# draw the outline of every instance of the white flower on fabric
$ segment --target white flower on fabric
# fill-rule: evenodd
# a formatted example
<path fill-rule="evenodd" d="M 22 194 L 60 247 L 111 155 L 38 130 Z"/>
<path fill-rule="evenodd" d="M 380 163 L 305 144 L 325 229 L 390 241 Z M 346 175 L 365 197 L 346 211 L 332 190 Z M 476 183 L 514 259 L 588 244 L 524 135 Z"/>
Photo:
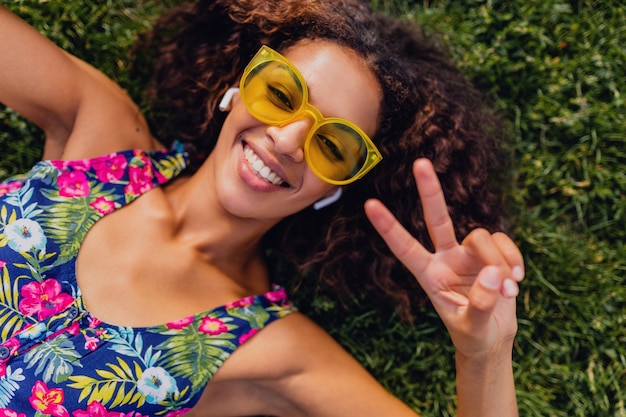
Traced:
<path fill-rule="evenodd" d="M 137 388 L 141 394 L 146 397 L 146 402 L 153 404 L 157 404 L 166 399 L 168 394 L 176 393 L 178 390 L 176 380 L 164 369 L 160 367 L 150 367 L 145 370 L 141 378 L 137 383 Z"/>
<path fill-rule="evenodd" d="M 47 240 L 40 225 L 35 221 L 28 219 L 18 219 L 5 227 L 4 233 L 9 242 L 8 243 L 10 248 L 17 252 L 26 252 L 34 248 L 40 250 L 44 250 L 46 246 Z"/>

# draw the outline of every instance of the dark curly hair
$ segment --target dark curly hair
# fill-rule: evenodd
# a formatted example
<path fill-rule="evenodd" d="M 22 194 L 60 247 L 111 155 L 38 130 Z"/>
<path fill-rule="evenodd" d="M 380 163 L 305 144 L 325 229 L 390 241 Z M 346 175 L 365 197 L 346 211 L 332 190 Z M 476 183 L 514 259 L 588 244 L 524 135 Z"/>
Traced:
<path fill-rule="evenodd" d="M 135 65 L 135 76 L 150 80 L 144 104 L 151 127 L 165 144 L 178 140 L 185 142 L 193 155 L 192 170 L 198 167 L 212 150 L 225 117 L 216 107 L 225 90 L 236 83 L 244 67 L 263 43 L 280 51 L 304 39 L 324 39 L 352 49 L 367 63 L 381 85 L 383 93 L 378 133 L 373 138 L 384 160 L 364 178 L 346 187 L 340 202 L 320 211 L 308 209 L 282 220 L 263 240 L 267 252 L 296 265 L 301 279 L 317 279 L 317 286 L 346 296 L 366 290 L 389 295 L 402 317 L 411 317 L 411 294 L 420 294 L 417 282 L 391 253 L 365 217 L 363 203 L 369 198 L 378 198 L 386 204 L 409 231 L 427 247 L 432 249 L 416 191 L 411 168 L 416 157 L 427 157 L 433 162 L 443 187 L 459 240 L 475 227 L 484 227 L 491 231 L 503 230 L 503 186 L 508 184 L 508 160 L 501 122 L 463 75 L 452 65 L 446 55 L 416 25 L 375 12 L 364 2 L 357 0 L 203 0 L 174 9 L 163 16 L 150 31 L 140 35 L 135 48 L 136 62 L 153 62 L 153 67 Z"/>

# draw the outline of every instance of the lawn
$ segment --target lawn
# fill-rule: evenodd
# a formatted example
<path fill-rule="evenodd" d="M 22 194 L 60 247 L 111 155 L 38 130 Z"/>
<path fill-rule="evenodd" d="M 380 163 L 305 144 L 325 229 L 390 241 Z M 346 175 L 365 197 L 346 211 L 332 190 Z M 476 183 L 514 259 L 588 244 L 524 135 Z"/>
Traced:
<path fill-rule="evenodd" d="M 626 161 L 626 6 L 617 0 L 595 2 L 588 0 L 443 1 L 372 0 L 374 7 L 418 22 L 437 36 L 466 75 L 486 93 L 508 122 L 514 145 L 516 186 L 510 197 L 514 213 L 511 232 L 524 253 L 527 273 L 518 302 L 519 331 L 514 351 L 515 375 L 521 416 L 571 416 L 626 417 L 626 174 L 623 166 Z M 389 389 L 426 417 L 454 415 L 454 388 L 453 350 L 438 318 L 427 305 L 417 309 L 418 318 L 412 326 L 400 322 L 371 300 L 356 300 L 348 312 L 328 297 L 317 297 L 301 292 L 295 296 L 300 308 L 325 327 Z M 140 88 L 129 79 L 125 55 L 135 33 L 147 27 L 166 2 L 111 0 L 105 2 L 1 0 L 3 4 L 20 14 L 61 46 L 105 71 L 137 98 Z M 25 170 L 41 155 L 42 134 L 8 109 L 0 107 L 0 178 Z"/>

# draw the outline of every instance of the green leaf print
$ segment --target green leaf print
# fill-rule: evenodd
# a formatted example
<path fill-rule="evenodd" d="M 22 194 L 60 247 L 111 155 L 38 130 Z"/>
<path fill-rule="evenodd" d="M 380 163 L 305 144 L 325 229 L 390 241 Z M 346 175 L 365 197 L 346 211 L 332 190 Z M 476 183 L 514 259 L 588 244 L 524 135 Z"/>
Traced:
<path fill-rule="evenodd" d="M 155 172 L 156 171 L 160 172 L 164 177 L 170 178 L 174 176 L 183 169 L 185 165 L 183 161 L 179 156 L 175 155 L 170 155 L 165 158 L 158 161 L 154 161 Z"/>
<path fill-rule="evenodd" d="M 41 283 L 46 277 L 46 272 L 52 268 L 52 265 L 48 264 L 46 266 L 46 261 L 56 256 L 56 252 L 50 253 L 46 253 L 43 251 L 35 251 L 38 252 L 34 257 L 31 253 L 25 252 L 21 252 L 22 257 L 28 262 L 26 263 L 14 263 L 13 266 L 26 269 L 30 272 L 30 275 L 21 277 L 30 279 L 34 279 Z"/>
<path fill-rule="evenodd" d="M 34 194 L 34 189 L 28 186 L 25 186 L 15 191 L 7 194 L 5 201 L 8 204 L 16 207 L 20 210 L 22 218 L 31 218 L 41 213 L 41 210 L 36 210 L 37 203 L 29 203 Z M 1 216 L 4 214 L 0 212 L 0 216 L 4 220 L 5 216 Z M 10 223 L 15 219 L 7 221 Z"/>
<path fill-rule="evenodd" d="M 229 330 L 217 335 L 209 336 L 199 331 L 196 325 L 192 325 L 178 331 L 155 349 L 165 352 L 159 361 L 159 365 L 169 370 L 172 375 L 189 379 L 193 386 L 194 391 L 201 389 L 203 384 L 213 376 L 225 360 L 236 347 L 232 341 L 236 336 L 231 333 L 237 326 L 227 325 Z M 223 318 L 225 323 L 229 318 Z"/>
<path fill-rule="evenodd" d="M 144 347 L 143 338 L 141 333 L 135 333 L 132 328 L 123 328 L 122 331 L 117 332 L 113 329 L 109 330 L 110 339 L 109 340 L 109 348 L 122 355 L 136 358 L 142 361 L 145 367 L 149 367 L 154 366 L 161 355 L 160 351 L 153 352 L 153 345 L 148 345 L 144 351 Z"/>
<path fill-rule="evenodd" d="M 72 198 L 60 197 L 58 191 L 43 190 L 42 193 L 53 202 L 62 202 L 62 204 L 54 204 L 44 207 L 44 212 L 40 217 L 42 227 L 45 231 L 48 238 L 60 243 L 60 250 L 59 257 L 56 262 L 57 265 L 63 264 L 72 259 L 78 251 L 88 231 L 97 220 L 101 218 L 101 214 L 89 205 L 100 196 L 111 197 L 111 193 L 101 192 L 102 184 L 97 184 L 92 187 L 90 196 L 84 197 L 76 197 Z"/>
<path fill-rule="evenodd" d="M 242 308 L 236 308 L 228 309 L 228 313 L 233 317 L 237 317 L 249 322 L 252 328 L 262 328 L 269 318 L 269 314 L 263 306 L 257 305 L 253 305 Z"/>
<path fill-rule="evenodd" d="M 136 404 L 137 407 L 141 407 L 145 403 L 145 398 L 137 389 L 137 382 L 143 372 L 141 367 L 135 361 L 132 367 L 119 357 L 117 359 L 118 364 L 107 363 L 105 366 L 111 370 L 100 369 L 95 371 L 102 378 L 98 379 L 81 375 L 70 376 L 68 379 L 74 382 L 67 386 L 81 390 L 79 400 L 81 402 L 87 399 L 87 403 L 97 401 L 110 408 L 123 404 Z"/>
<path fill-rule="evenodd" d="M 11 223 L 17 219 L 17 214 L 15 210 L 12 210 L 10 215 L 9 217 L 8 210 L 6 206 L 4 204 L 0 210 L 0 225 L 4 228 L 7 224 Z"/>
<path fill-rule="evenodd" d="M 1 326 L 0 336 L 1 340 L 6 340 L 24 325 L 24 317 L 19 310 L 19 292 L 18 288 L 19 277 L 13 282 L 13 286 L 11 286 L 11 279 L 8 272 L 8 268 L 4 267 L 1 270 L 0 309 L 0 328 Z"/>
<path fill-rule="evenodd" d="M 19 382 L 23 382 L 25 378 L 22 373 L 22 369 L 18 368 L 14 373 L 11 366 L 7 366 L 5 375 L 0 379 L 0 407 L 6 407 L 14 396 L 20 385 Z"/>
<path fill-rule="evenodd" d="M 24 359 L 27 364 L 27 370 L 36 366 L 35 373 L 41 376 L 42 380 L 46 383 L 52 381 L 58 383 L 67 380 L 72 373 L 75 366 L 82 367 L 79 361 L 80 357 L 76 351 L 73 343 L 64 334 L 49 341 L 46 341 L 27 352 Z"/>

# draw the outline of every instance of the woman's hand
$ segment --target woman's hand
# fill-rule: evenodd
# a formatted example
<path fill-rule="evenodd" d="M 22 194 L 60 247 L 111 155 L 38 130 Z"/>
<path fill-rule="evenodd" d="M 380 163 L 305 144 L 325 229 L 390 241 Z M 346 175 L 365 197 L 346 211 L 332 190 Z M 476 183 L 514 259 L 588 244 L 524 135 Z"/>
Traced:
<path fill-rule="evenodd" d="M 410 235 L 387 208 L 379 200 L 369 200 L 365 206 L 367 216 L 398 259 L 411 271 L 427 294 L 448 330 L 458 353 L 468 358 L 483 358 L 502 349 L 510 349 L 517 327 L 515 308 L 515 298 L 518 293 L 518 282 L 522 280 L 524 273 L 522 255 L 511 239 L 503 233 L 490 233 L 483 229 L 475 229 L 459 244 L 456 239 L 452 221 L 449 215 L 441 187 L 431 162 L 425 159 L 418 159 L 414 164 L 413 170 L 422 204 L 426 224 L 435 248 L 435 253 L 428 252 L 423 245 Z"/>

